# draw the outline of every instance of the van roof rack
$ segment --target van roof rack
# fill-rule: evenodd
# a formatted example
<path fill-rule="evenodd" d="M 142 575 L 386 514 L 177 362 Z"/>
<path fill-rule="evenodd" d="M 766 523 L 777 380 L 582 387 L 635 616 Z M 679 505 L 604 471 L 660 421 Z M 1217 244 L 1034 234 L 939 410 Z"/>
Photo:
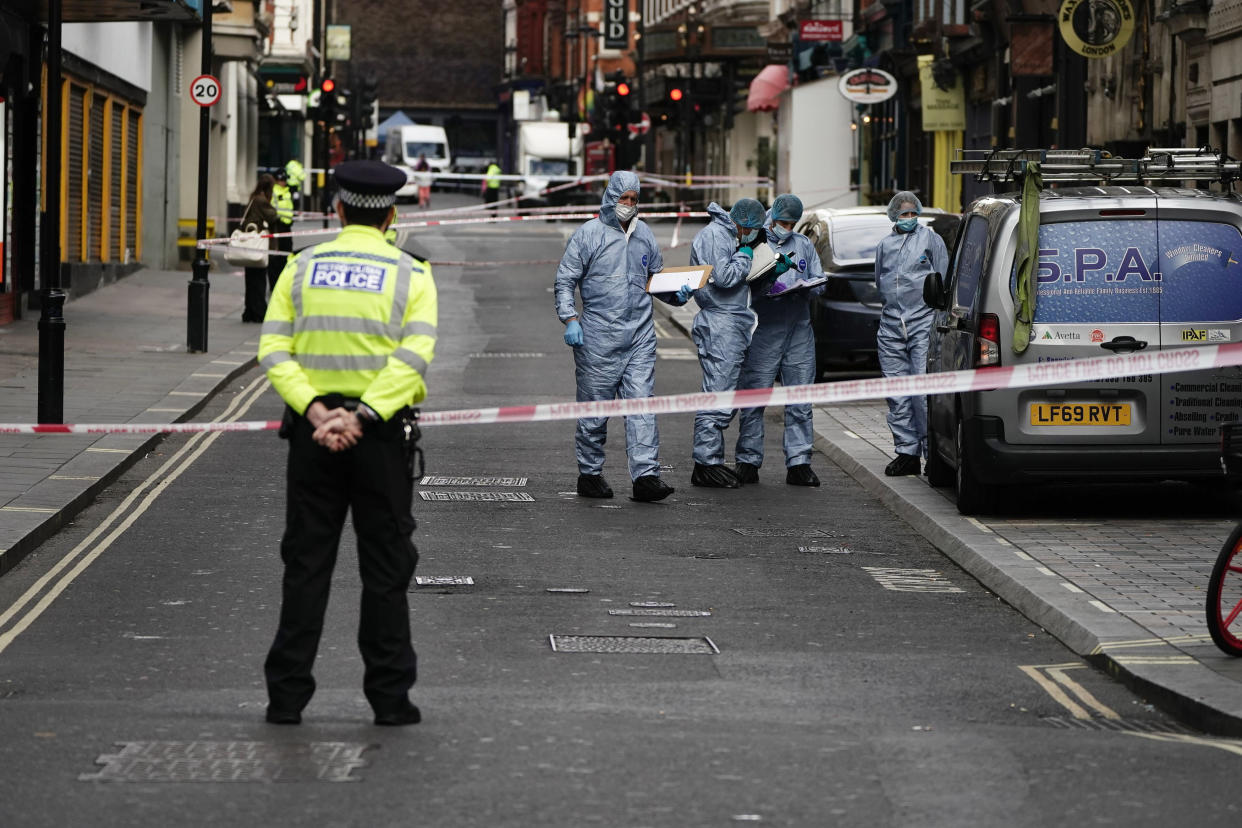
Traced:
<path fill-rule="evenodd" d="M 1038 161 L 1043 182 L 1124 183 L 1143 183 L 1148 181 L 1191 180 L 1221 182 L 1227 188 L 1236 180 L 1242 177 L 1242 163 L 1215 149 L 1205 148 L 1149 148 L 1143 158 L 1121 158 L 1099 149 L 1059 150 L 1029 150 L 1007 149 L 981 150 L 959 150 L 959 159 L 950 161 L 950 172 L 956 174 L 975 174 L 976 180 L 1000 183 L 1019 181 L 1025 174 L 1029 163 Z"/>

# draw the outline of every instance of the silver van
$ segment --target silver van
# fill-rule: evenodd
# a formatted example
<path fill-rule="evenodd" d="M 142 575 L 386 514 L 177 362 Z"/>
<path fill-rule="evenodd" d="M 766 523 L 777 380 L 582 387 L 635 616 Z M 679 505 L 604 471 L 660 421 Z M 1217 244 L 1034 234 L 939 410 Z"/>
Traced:
<path fill-rule="evenodd" d="M 936 311 L 927 361 L 929 372 L 1042 362 L 1242 340 L 1242 198 L 1233 193 L 1143 185 L 1118 185 L 1115 181 L 1098 186 L 1042 190 L 1039 200 L 1039 252 L 1035 311 L 1029 347 L 1020 355 L 1012 349 L 1015 303 L 1015 268 L 1020 200 L 1018 193 L 977 198 L 965 213 L 943 280 L 930 279 L 924 296 Z M 959 510 L 965 515 L 993 511 L 1013 486 L 1058 480 L 1219 479 L 1219 426 L 1242 418 L 1242 371 L 1232 367 L 1188 373 L 1112 377 L 1106 380 L 1046 387 L 929 396 L 927 475 L 933 486 L 955 485 Z M 1181 172 L 1177 179 L 1201 177 Z"/>

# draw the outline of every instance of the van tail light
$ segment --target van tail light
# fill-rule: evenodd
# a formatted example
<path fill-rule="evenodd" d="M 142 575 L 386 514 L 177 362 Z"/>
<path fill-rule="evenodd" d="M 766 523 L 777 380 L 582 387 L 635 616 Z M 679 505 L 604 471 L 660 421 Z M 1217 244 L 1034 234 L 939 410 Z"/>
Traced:
<path fill-rule="evenodd" d="M 998 315 L 992 314 L 982 314 L 979 321 L 978 334 L 976 339 L 977 349 L 975 367 L 982 367 L 1000 365 L 1000 327 Z"/>

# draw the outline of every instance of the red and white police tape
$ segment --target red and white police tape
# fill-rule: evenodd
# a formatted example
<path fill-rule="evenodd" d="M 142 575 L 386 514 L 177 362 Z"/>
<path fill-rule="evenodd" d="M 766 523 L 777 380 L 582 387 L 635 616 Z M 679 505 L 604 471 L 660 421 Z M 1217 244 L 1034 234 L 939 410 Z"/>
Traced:
<path fill-rule="evenodd" d="M 643 414 L 670 414 L 803 403 L 812 404 L 839 403 L 893 397 L 1033 387 L 1107 379 L 1140 374 L 1165 374 L 1242 365 L 1242 343 L 1234 343 L 1042 363 L 897 377 L 885 377 L 796 386 L 724 392 L 705 392 L 612 401 L 569 402 L 423 412 L 419 421 L 423 426 L 534 422 Z M 276 430 L 279 421 L 152 424 L 0 424 L 0 434 L 138 434 Z"/>

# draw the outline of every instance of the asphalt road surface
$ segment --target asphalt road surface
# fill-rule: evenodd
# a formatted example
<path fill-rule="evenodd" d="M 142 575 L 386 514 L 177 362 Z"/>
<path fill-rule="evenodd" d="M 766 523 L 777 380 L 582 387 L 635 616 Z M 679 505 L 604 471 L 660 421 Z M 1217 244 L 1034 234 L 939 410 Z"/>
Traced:
<path fill-rule="evenodd" d="M 473 584 L 412 587 L 412 622 L 421 675 L 413 695 L 425 715 L 420 726 L 388 730 L 370 725 L 355 640 L 359 588 L 352 536 L 345 534 L 316 675 L 320 686 L 299 728 L 265 725 L 261 666 L 278 613 L 285 446 L 270 433 L 168 439 L 77 521 L 0 580 L 0 613 L 21 621 L 0 642 L 0 825 L 691 826 L 1238 825 L 1236 782 L 1242 761 L 1238 744 L 1193 734 L 1082 661 L 959 570 L 820 455 L 815 458 L 821 489 L 785 486 L 777 412 L 771 412 L 761 484 L 724 492 L 690 487 L 691 417 L 661 417 L 661 462 L 677 493 L 658 505 L 629 501 L 622 423 L 613 421 L 606 474 L 619 496 L 608 502 L 576 497 L 571 423 L 426 428 L 427 474 L 473 480 L 421 485 L 415 497 L 420 576 L 473 579 Z M 552 304 L 552 265 L 438 266 L 441 316 L 426 411 L 573 399 L 573 368 Z M 575 224 L 553 223 L 440 229 L 417 240 L 439 260 L 518 261 L 556 259 Z M 257 370 L 219 397 L 201 418 L 276 419 L 282 404 Z M 690 342 L 665 321 L 660 327 L 657 393 L 697 390 L 700 376 Z M 564 652 L 576 643 L 607 646 L 612 652 Z M 685 652 L 634 653 L 646 645 Z M 684 264 L 684 245 L 667 257 Z"/>

